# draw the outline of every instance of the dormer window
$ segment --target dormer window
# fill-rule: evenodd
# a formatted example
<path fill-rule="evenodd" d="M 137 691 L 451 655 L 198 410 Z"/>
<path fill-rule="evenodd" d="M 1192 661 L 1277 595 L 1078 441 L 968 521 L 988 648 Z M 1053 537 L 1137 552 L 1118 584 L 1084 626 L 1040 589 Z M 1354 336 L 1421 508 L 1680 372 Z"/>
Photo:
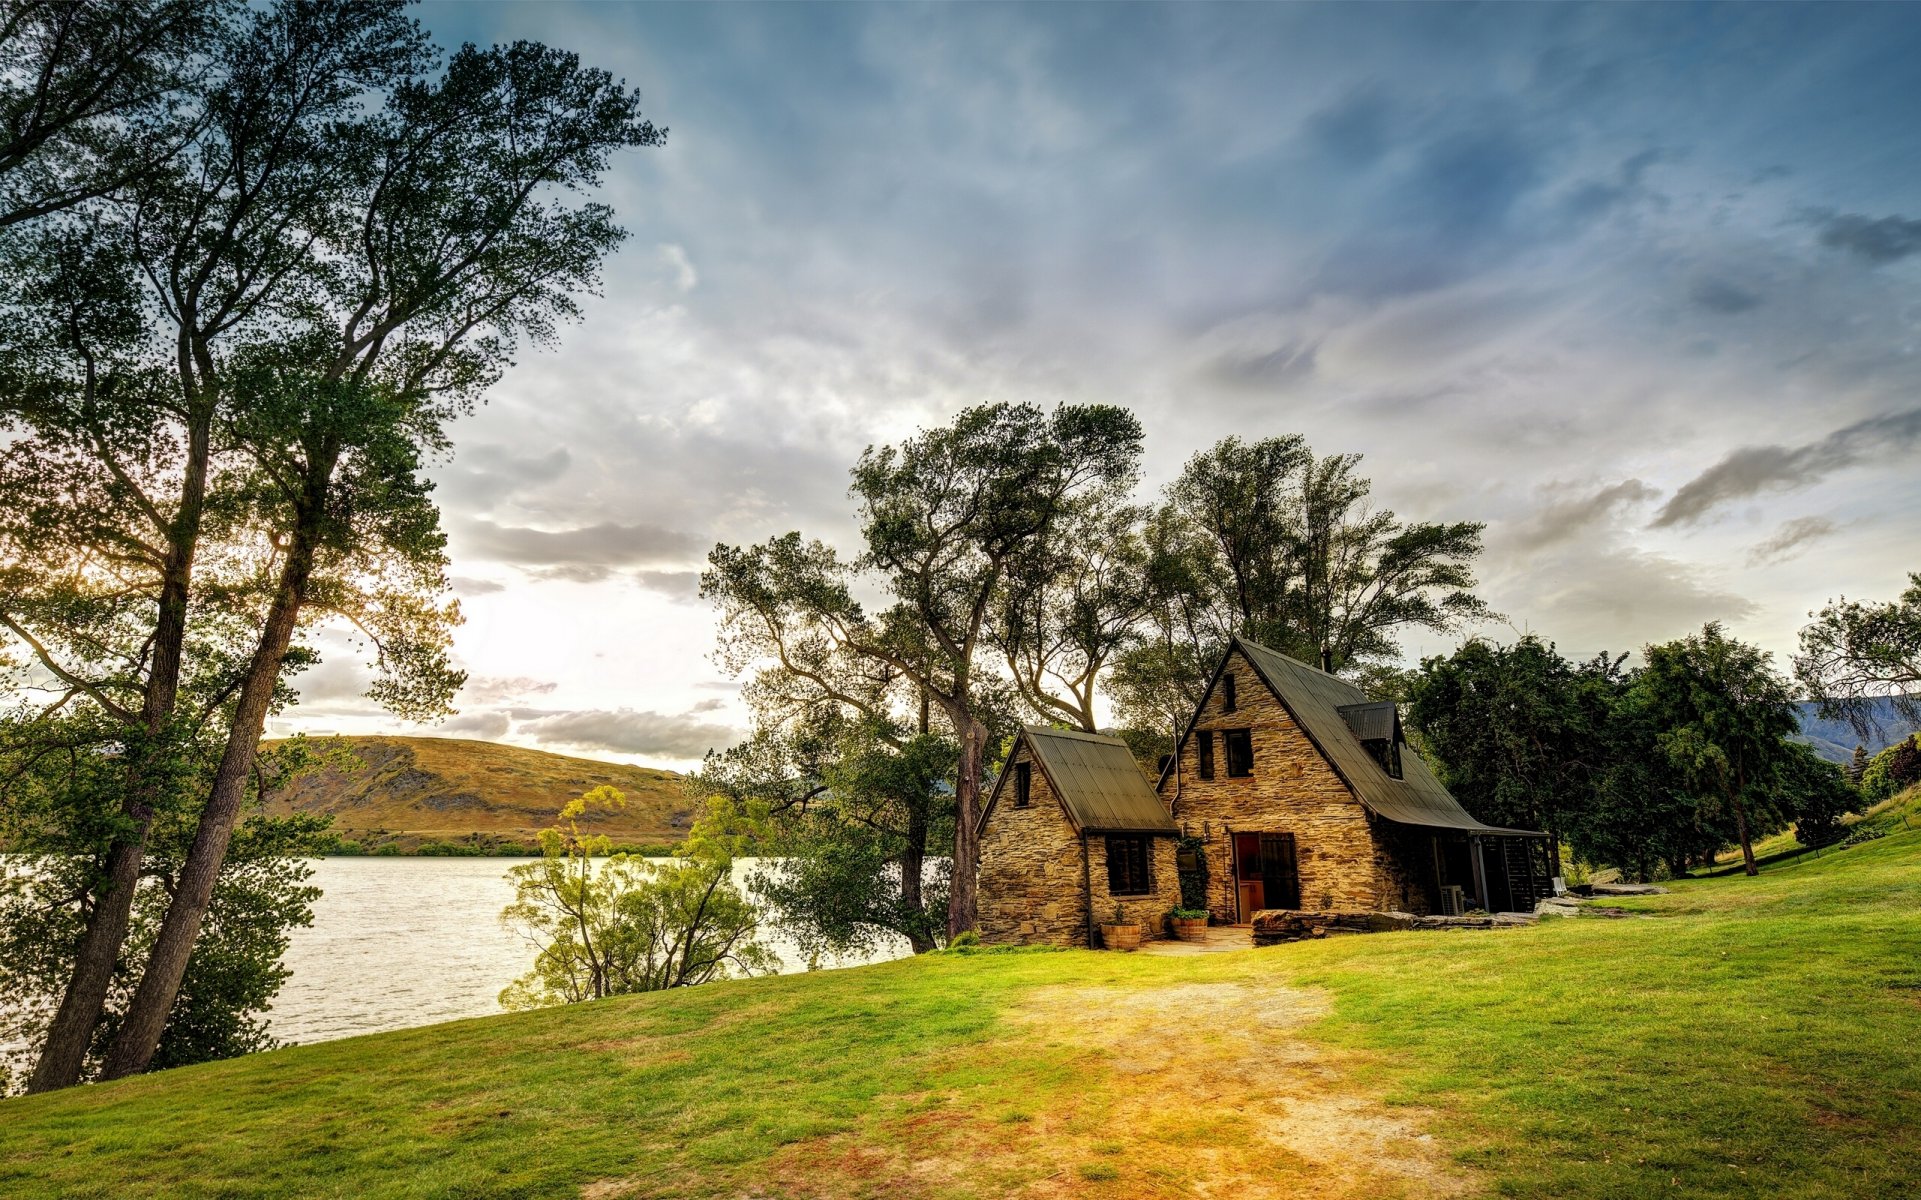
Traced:
<path fill-rule="evenodd" d="M 1403 779 L 1401 749 L 1404 739 L 1397 708 L 1391 701 L 1343 706 L 1337 709 L 1359 742 L 1391 778 Z"/>
<path fill-rule="evenodd" d="M 1222 683 L 1223 712 L 1231 712 L 1237 711 L 1236 676 L 1231 672 L 1224 675 Z"/>

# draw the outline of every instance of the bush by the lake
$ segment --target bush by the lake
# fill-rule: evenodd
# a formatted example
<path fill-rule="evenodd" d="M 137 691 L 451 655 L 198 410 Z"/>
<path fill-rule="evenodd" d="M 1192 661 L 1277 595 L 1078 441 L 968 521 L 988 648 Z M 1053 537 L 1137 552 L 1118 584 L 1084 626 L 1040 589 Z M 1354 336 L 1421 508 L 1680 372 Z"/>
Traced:
<path fill-rule="evenodd" d="M 591 807 L 621 807 L 626 799 L 618 789 L 602 785 L 563 807 L 558 824 L 541 832 L 541 858 L 508 871 L 517 897 L 502 913 L 503 923 L 523 936 L 536 950 L 533 968 L 499 994 L 503 1008 L 527 1009 L 704 983 L 739 975 L 770 974 L 779 968 L 777 956 L 757 940 L 758 913 L 731 881 L 732 862 L 749 848 L 758 822 L 728 801 L 715 800 L 671 858 L 662 861 L 614 851 L 609 837 L 582 832 L 580 822 Z"/>

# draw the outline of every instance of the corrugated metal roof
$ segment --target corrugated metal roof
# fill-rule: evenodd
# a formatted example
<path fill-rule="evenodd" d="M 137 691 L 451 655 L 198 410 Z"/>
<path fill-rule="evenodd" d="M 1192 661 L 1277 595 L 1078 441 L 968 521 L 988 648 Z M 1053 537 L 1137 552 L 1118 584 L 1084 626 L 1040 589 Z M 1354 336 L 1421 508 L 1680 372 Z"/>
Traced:
<path fill-rule="evenodd" d="M 1337 710 L 1357 738 L 1364 742 L 1372 740 L 1390 740 L 1395 737 L 1397 722 L 1397 708 L 1392 702 L 1382 701 L 1369 703 L 1342 705 Z"/>
<path fill-rule="evenodd" d="M 1341 711 L 1352 706 L 1374 707 L 1357 687 L 1279 652 L 1238 637 L 1234 640 L 1367 808 L 1386 819 L 1405 824 L 1491 834 L 1545 836 L 1537 833 L 1490 826 L 1475 820 L 1445 788 L 1412 747 L 1403 747 L 1400 757 L 1403 778 L 1396 779 L 1368 752 Z M 1379 720 L 1370 714 L 1365 721 Z"/>
<path fill-rule="evenodd" d="M 1025 726 L 1022 735 L 1077 828 L 1090 832 L 1140 832 L 1178 834 L 1179 828 L 1123 741 L 1080 732 Z"/>

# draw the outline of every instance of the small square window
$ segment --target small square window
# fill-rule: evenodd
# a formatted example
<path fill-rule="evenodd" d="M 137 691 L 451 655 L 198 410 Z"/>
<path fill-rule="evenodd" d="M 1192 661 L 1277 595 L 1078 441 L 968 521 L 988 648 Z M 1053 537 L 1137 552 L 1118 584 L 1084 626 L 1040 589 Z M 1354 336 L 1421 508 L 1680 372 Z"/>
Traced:
<path fill-rule="evenodd" d="M 1145 836 L 1127 835 L 1123 836 L 1110 836 L 1106 839 L 1109 894 L 1113 896 L 1135 896 L 1152 894 L 1151 868 L 1151 839 Z"/>
<path fill-rule="evenodd" d="M 1247 777 L 1253 774 L 1253 753 L 1250 729 L 1223 731 L 1223 742 L 1227 760 L 1227 772 L 1230 777 Z"/>
<path fill-rule="evenodd" d="M 1015 764 L 1015 807 L 1020 808 L 1028 807 L 1031 802 L 1031 781 L 1032 767 L 1031 762 L 1023 761 Z"/>
<path fill-rule="evenodd" d="M 1214 750 L 1213 731 L 1201 730 L 1196 733 L 1197 763 L 1197 776 L 1204 781 L 1214 779 Z"/>

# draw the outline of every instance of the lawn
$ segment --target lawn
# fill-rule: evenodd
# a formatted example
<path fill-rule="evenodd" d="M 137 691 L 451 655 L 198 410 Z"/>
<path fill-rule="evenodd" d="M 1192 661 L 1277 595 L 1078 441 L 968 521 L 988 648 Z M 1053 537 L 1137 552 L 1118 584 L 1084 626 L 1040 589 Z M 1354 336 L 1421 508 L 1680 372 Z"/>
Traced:
<path fill-rule="evenodd" d="M 1762 874 L 1680 882 L 1671 895 L 1632 901 L 1633 918 L 1560 920 L 1517 931 L 1385 934 L 1186 959 L 1065 952 L 949 954 L 855 970 L 742 982 L 340 1041 L 0 1104 L 0 1193 L 11 1197 L 236 1196 L 1165 1196 L 1892 1197 L 1921 1193 L 1921 829 Z"/>

